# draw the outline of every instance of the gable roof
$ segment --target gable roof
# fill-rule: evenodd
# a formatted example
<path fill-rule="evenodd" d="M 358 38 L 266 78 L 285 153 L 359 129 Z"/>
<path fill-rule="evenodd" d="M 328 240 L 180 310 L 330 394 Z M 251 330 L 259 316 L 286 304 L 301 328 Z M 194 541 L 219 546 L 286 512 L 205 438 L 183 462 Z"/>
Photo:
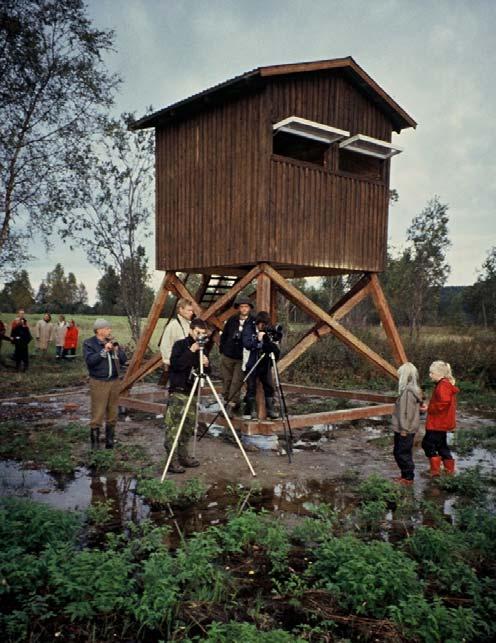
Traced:
<path fill-rule="evenodd" d="M 130 129 L 134 130 L 167 125 L 175 119 L 182 118 L 201 111 L 208 106 L 221 102 L 227 98 L 262 88 L 266 84 L 267 80 L 275 77 L 330 70 L 339 70 L 382 111 L 391 121 L 396 132 L 409 127 L 416 127 L 417 123 L 350 57 L 343 58 L 260 67 L 221 83 L 157 111 L 138 120 L 131 125 Z"/>

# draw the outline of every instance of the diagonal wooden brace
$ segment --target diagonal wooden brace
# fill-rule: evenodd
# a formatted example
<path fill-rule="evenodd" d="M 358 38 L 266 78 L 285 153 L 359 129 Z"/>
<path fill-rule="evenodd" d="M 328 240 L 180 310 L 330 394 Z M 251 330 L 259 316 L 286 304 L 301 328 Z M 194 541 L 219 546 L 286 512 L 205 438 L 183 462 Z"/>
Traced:
<path fill-rule="evenodd" d="M 366 274 L 337 302 L 333 305 L 328 314 L 338 321 L 347 314 L 359 303 L 370 294 L 370 276 Z M 331 333 L 331 329 L 325 322 L 319 321 L 314 325 L 278 363 L 280 373 L 286 369 L 301 355 L 310 347 L 314 344 L 318 342 L 321 337 Z"/>
<path fill-rule="evenodd" d="M 262 269 L 288 298 L 311 316 L 318 320 L 322 321 L 329 326 L 330 332 L 349 347 L 367 359 L 380 370 L 393 378 L 397 379 L 396 368 L 383 358 L 350 332 L 343 326 L 286 280 L 274 269 L 268 263 L 260 264 Z"/>

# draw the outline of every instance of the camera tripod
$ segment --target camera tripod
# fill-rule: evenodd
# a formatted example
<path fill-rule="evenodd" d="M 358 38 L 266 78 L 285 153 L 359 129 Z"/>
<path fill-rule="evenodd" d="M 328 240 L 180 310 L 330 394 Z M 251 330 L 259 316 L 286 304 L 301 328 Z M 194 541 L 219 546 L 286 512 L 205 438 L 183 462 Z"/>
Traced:
<path fill-rule="evenodd" d="M 200 372 L 193 371 L 195 380 L 182 415 L 164 470 L 161 479 L 163 483 L 179 440 L 187 415 L 192 403 L 195 392 L 197 392 L 196 411 L 194 431 L 194 454 L 196 449 L 197 434 L 201 395 L 201 389 L 206 380 L 220 408 L 219 413 L 223 414 L 237 444 L 249 467 L 251 473 L 255 478 L 256 474 L 252 466 L 237 434 L 222 402 L 209 376 L 204 371 L 203 359 L 204 353 L 203 346 L 200 345 L 199 352 Z"/>
<path fill-rule="evenodd" d="M 273 352 L 268 353 L 262 352 L 258 359 L 244 378 L 240 386 L 230 397 L 226 402 L 227 405 L 234 399 L 241 389 L 243 385 L 254 372 L 263 359 L 268 356 L 271 360 L 275 376 L 275 387 L 277 391 L 278 398 L 283 424 L 284 436 L 289 463 L 291 463 L 292 445 L 293 438 L 285 397 L 281 384 L 276 359 Z M 202 439 L 220 415 L 220 410 L 214 418 L 199 437 L 198 441 Z"/>

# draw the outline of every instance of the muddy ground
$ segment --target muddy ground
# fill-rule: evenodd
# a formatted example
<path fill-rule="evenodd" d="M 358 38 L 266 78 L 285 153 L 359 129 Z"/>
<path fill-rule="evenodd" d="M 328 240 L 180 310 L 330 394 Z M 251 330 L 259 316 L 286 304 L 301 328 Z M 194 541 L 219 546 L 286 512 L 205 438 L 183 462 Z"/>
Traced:
<path fill-rule="evenodd" d="M 286 454 L 284 437 L 279 435 L 279 449 L 263 450 L 250 445 L 245 446 L 248 457 L 256 473 L 256 480 L 264 487 L 272 487 L 280 481 L 330 480 L 354 472 L 363 477 L 374 473 L 393 478 L 398 473 L 388 441 L 389 417 L 377 417 L 340 424 L 293 430 L 294 446 L 291 464 Z M 74 422 L 87 423 L 89 416 L 89 396 L 85 388 L 49 395 L 27 398 L 8 398 L 0 401 L 0 421 L 20 417 L 27 422 Z M 196 456 L 202 462 L 200 467 L 188 470 L 182 475 L 170 475 L 177 483 L 195 477 L 210 486 L 222 480 L 249 485 L 253 479 L 242 453 L 227 433 L 214 436 L 209 434 L 196 445 Z M 149 463 L 160 477 L 165 463 L 163 440 L 163 418 L 132 410 L 121 413 L 117 429 L 117 441 L 123 445 L 140 445 L 146 452 Z M 482 425 L 494 424 L 494 420 L 458 413 L 459 428 L 475 428 Z M 418 485 L 422 485 L 429 463 L 418 445 L 414 453 Z M 465 461 L 460 459 L 460 467 L 477 464 L 472 456 Z M 80 449 L 88 449 L 84 444 Z"/>

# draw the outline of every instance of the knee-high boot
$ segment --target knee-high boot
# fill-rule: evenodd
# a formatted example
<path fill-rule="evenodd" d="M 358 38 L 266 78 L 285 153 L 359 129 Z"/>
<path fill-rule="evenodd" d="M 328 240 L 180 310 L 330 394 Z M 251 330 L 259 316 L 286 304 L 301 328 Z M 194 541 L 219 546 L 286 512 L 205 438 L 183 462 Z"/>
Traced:
<path fill-rule="evenodd" d="M 110 449 L 114 448 L 114 444 L 115 426 L 106 424 L 105 429 L 105 448 Z"/>
<path fill-rule="evenodd" d="M 274 406 L 274 398 L 272 397 L 266 397 L 265 400 L 267 416 L 271 419 L 275 419 L 279 417 L 279 415 L 275 409 Z"/>
<path fill-rule="evenodd" d="M 90 427 L 90 436 L 91 448 L 95 448 L 98 447 L 100 438 L 100 427 Z"/>

